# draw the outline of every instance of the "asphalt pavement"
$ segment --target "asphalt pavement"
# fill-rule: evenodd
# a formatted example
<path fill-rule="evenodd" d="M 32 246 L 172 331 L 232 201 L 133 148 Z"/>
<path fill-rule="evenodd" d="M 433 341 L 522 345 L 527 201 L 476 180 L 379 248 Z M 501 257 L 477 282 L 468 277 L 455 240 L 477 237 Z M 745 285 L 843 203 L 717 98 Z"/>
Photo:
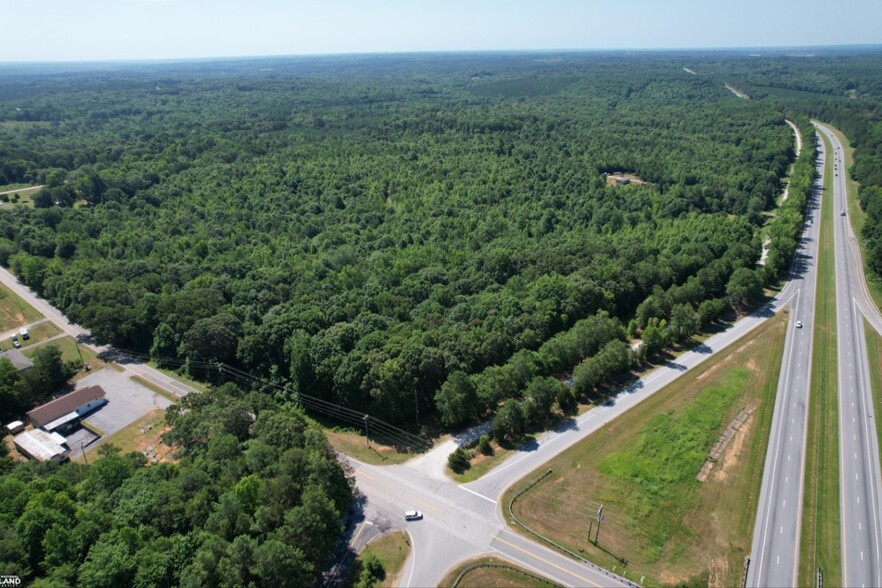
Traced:
<path fill-rule="evenodd" d="M 761 487 L 746 585 L 764 587 L 797 586 L 807 429 L 817 274 L 816 267 L 819 242 L 821 189 L 823 184 L 824 153 L 822 142 L 817 165 L 820 179 L 816 183 L 806 211 L 806 225 L 791 266 L 789 286 L 795 291 L 787 333 Z"/>
<path fill-rule="evenodd" d="M 819 129 L 829 138 L 833 147 L 832 157 L 835 167 L 833 182 L 833 221 L 835 240 L 838 356 L 840 472 L 840 507 L 842 562 L 842 586 L 882 587 L 882 557 L 880 553 L 880 511 L 879 492 L 881 487 L 879 451 L 869 374 L 863 315 L 858 306 L 858 296 L 862 296 L 863 268 L 860 258 L 853 255 L 847 241 L 850 228 L 846 190 L 842 145 L 828 128 L 818 125 Z"/>

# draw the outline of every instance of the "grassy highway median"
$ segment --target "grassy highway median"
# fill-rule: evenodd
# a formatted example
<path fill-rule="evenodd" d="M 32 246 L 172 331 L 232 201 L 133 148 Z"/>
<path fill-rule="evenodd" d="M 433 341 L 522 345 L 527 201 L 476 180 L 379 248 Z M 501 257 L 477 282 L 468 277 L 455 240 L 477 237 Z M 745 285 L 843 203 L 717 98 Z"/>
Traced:
<path fill-rule="evenodd" d="M 800 555 L 799 585 L 808 586 L 815 585 L 818 567 L 822 568 L 824 576 L 834 584 L 841 578 L 840 557 L 839 446 L 836 296 L 833 222 L 833 167 L 831 156 L 826 162 L 821 212 L 820 243 L 818 261 L 816 311 L 815 316 L 807 447 Z M 832 147 L 824 135 L 819 133 L 824 140 L 826 153 L 833 154 Z"/>

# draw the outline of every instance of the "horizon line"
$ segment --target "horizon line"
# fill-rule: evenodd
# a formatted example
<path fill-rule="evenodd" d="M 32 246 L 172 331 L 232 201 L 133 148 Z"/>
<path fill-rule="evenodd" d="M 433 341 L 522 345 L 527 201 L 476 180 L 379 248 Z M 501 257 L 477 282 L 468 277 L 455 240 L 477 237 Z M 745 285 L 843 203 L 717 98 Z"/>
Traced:
<path fill-rule="evenodd" d="M 225 55 L 194 57 L 152 57 L 121 59 L 20 60 L 12 61 L 0 60 L 0 66 L 103 64 L 142 64 L 274 59 L 344 57 L 367 57 L 434 55 L 456 54 L 460 55 L 495 54 L 532 54 L 619 53 L 650 53 L 752 51 L 781 52 L 841 49 L 873 49 L 882 50 L 882 43 L 869 43 L 815 45 L 746 46 L 723 46 L 652 48 L 531 48 L 509 49 L 455 49 L 433 50 L 346 52 L 330 53 L 326 52 L 308 53 L 273 54 Z"/>

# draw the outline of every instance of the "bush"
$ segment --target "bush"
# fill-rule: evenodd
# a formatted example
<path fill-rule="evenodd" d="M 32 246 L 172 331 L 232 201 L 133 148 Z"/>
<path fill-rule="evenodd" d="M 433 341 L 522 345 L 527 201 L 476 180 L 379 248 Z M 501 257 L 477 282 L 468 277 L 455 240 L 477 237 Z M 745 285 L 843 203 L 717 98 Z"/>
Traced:
<path fill-rule="evenodd" d="M 458 446 L 456 450 L 449 454 L 448 459 L 448 466 L 455 474 L 460 474 L 467 470 L 471 467 L 470 461 L 471 455 L 467 450 Z"/>
<path fill-rule="evenodd" d="M 486 455 L 493 455 L 494 451 L 491 445 L 491 440 L 489 435 L 485 434 L 480 436 L 477 445 L 477 449 L 481 454 Z"/>

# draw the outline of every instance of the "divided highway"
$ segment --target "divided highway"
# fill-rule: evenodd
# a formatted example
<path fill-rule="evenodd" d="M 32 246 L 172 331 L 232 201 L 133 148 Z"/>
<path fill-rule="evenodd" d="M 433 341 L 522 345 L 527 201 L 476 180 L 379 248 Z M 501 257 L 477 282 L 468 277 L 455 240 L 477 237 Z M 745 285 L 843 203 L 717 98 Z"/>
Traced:
<path fill-rule="evenodd" d="M 842 146 L 835 134 L 825 127 L 817 125 L 834 146 L 832 155 L 835 166 L 833 185 L 837 313 L 840 456 L 840 502 L 842 549 L 842 586 L 882 587 L 882 554 L 880 550 L 880 491 L 882 487 L 876 419 L 872 403 L 863 315 L 858 306 L 858 298 L 864 296 L 862 261 L 846 243 L 850 231 Z"/>
<path fill-rule="evenodd" d="M 816 271 L 820 224 L 819 220 L 824 154 L 821 142 L 818 169 L 820 178 L 817 182 L 806 211 L 807 224 L 793 260 L 788 288 L 795 289 L 789 328 L 786 338 L 758 508 L 748 574 L 748 586 L 798 586 L 799 543 L 802 507 L 806 440 L 817 275 Z"/>

